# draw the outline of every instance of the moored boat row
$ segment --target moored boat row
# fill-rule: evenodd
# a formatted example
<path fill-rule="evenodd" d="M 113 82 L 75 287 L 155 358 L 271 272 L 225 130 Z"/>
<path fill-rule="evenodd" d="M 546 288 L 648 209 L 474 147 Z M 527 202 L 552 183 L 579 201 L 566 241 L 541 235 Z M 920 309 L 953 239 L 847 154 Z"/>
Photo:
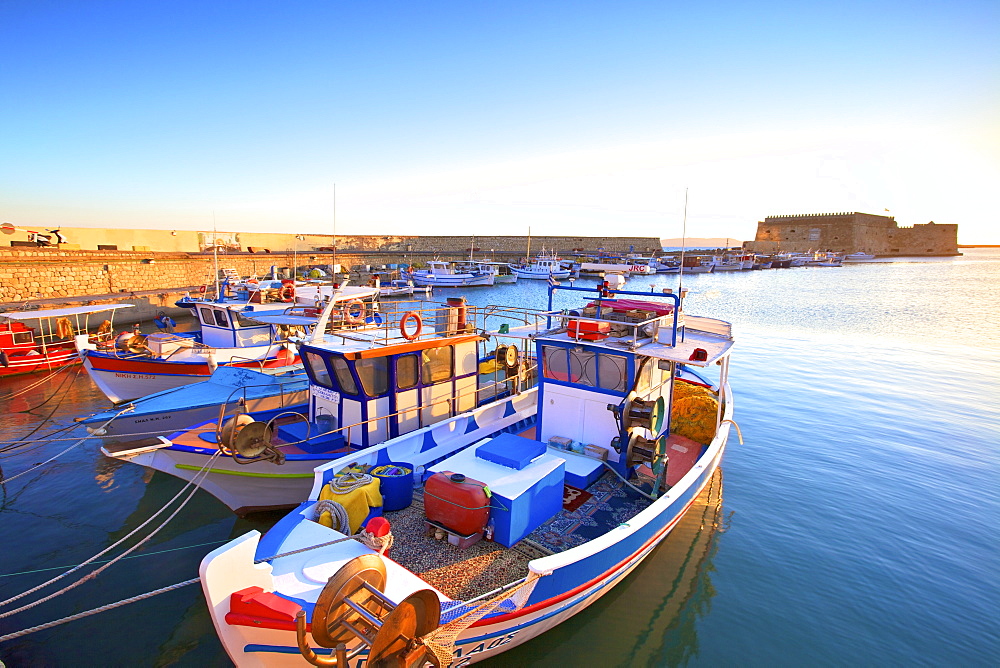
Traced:
<path fill-rule="evenodd" d="M 732 328 L 722 321 L 685 314 L 679 297 L 553 283 L 547 308 L 501 305 L 473 307 L 458 299 L 406 309 L 357 307 L 334 292 L 321 308 L 286 305 L 282 310 L 200 302 L 196 307 L 202 329 L 223 312 L 235 332 L 269 326 L 268 345 L 277 339 L 302 365 L 274 372 L 220 365 L 208 380 L 147 395 L 85 420 L 109 457 L 150 467 L 193 482 L 240 514 L 268 508 L 293 508 L 265 536 L 253 531 L 212 552 L 202 562 L 201 581 L 216 631 L 236 665 L 347 665 L 469 663 L 493 656 L 535 637 L 590 605 L 635 568 L 670 532 L 717 470 L 732 426 L 733 401 L 728 381 Z M 568 527 L 578 508 L 569 499 L 583 499 L 592 524 L 585 532 Z M 553 309 L 553 294 L 561 289 L 581 298 L 577 309 Z M 720 376 L 712 382 L 702 374 L 714 368 Z M 503 569 L 482 569 L 488 563 L 505 563 Z"/>

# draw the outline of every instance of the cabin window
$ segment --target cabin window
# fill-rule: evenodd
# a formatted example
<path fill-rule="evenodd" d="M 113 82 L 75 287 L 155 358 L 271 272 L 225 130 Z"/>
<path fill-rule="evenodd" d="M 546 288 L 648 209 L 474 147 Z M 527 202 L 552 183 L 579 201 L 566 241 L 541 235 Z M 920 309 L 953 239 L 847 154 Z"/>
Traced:
<path fill-rule="evenodd" d="M 593 387 L 598 386 L 597 361 L 597 356 L 593 351 L 587 350 L 571 350 L 569 352 L 569 369 L 568 380 L 579 384 Z"/>
<path fill-rule="evenodd" d="M 351 373 L 347 363 L 343 358 L 335 357 L 330 360 L 342 393 L 356 395 L 358 392 L 357 386 Z"/>
<path fill-rule="evenodd" d="M 319 385 L 328 388 L 332 388 L 332 383 L 331 378 L 323 357 L 314 353 L 304 351 L 301 356 L 310 370 L 312 376 L 315 382 Z"/>
<path fill-rule="evenodd" d="M 227 316 L 226 311 L 206 308 L 201 308 L 200 310 L 202 322 L 207 325 L 214 325 L 227 328 L 230 326 L 229 320 Z"/>
<path fill-rule="evenodd" d="M 31 332 L 13 332 L 13 338 L 14 344 L 28 344 L 33 343 L 33 337 Z"/>
<path fill-rule="evenodd" d="M 634 389 L 641 394 L 650 391 L 654 386 L 660 386 L 660 373 L 656 365 L 651 358 L 645 358 L 637 375 L 637 382 Z M 654 369 L 657 371 L 654 377 Z"/>
<path fill-rule="evenodd" d="M 402 390 L 415 387 L 419 381 L 419 371 L 418 358 L 416 354 L 409 354 L 400 356 L 396 360 L 396 381 L 398 389 Z"/>
<path fill-rule="evenodd" d="M 553 346 L 542 346 L 543 358 L 543 373 L 546 378 L 563 381 L 569 380 L 569 371 L 567 353 L 567 349 Z"/>
<path fill-rule="evenodd" d="M 625 392 L 627 388 L 627 359 L 623 356 L 603 354 L 599 355 L 598 373 L 600 388 L 621 392 Z"/>
<path fill-rule="evenodd" d="M 241 312 L 237 311 L 234 313 L 236 321 L 240 327 L 258 327 L 262 326 L 260 322 L 255 321 L 245 316 Z"/>
<path fill-rule="evenodd" d="M 453 375 L 452 369 L 453 353 L 453 349 L 450 345 L 445 347 L 425 349 L 422 353 L 422 379 L 425 384 L 429 384 L 449 380 Z"/>
<path fill-rule="evenodd" d="M 365 392 L 369 396 L 380 396 L 386 394 L 388 387 L 388 366 L 386 357 L 375 357 L 377 358 L 364 359 L 358 360 L 355 365 L 355 369 Z"/>

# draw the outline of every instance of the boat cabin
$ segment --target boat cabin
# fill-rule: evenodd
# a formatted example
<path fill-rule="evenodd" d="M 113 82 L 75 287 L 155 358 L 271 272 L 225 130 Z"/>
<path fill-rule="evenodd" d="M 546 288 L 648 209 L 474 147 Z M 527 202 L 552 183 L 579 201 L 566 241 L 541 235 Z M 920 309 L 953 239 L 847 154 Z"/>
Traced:
<path fill-rule="evenodd" d="M 201 328 L 201 342 L 208 346 L 218 348 L 236 348 L 266 345 L 270 343 L 274 334 L 272 326 L 255 321 L 250 318 L 256 312 L 253 306 L 237 306 L 207 302 L 198 304 L 195 308 Z"/>
<path fill-rule="evenodd" d="M 9 352 L 18 351 L 24 351 L 34 348 L 34 330 L 26 326 L 20 322 L 8 322 L 0 323 L 0 350 L 4 350 Z"/>
<path fill-rule="evenodd" d="M 311 381 L 309 415 L 312 422 L 334 429 L 343 429 L 344 439 L 354 447 L 366 447 L 445 419 L 475 407 L 477 399 L 478 343 L 481 339 L 477 334 L 442 338 L 432 338 L 394 346 L 371 348 L 361 344 L 331 348 L 303 346 L 300 354 Z"/>

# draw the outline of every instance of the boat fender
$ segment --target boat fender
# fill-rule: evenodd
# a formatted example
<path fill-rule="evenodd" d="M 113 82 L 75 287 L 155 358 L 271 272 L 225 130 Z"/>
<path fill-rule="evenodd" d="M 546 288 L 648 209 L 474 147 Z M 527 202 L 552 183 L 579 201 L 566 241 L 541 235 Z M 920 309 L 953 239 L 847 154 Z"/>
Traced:
<path fill-rule="evenodd" d="M 72 322 L 67 318 L 63 317 L 56 320 L 57 334 L 58 338 L 63 339 L 67 339 L 73 336 L 74 332 Z"/>
<path fill-rule="evenodd" d="M 8 354 L 4 351 L 0 351 L 0 364 L 4 367 L 9 367 L 10 361 Z"/>
<path fill-rule="evenodd" d="M 420 315 L 414 311 L 410 311 L 403 315 L 399 323 L 399 327 L 402 337 L 411 342 L 420 336 L 422 329 L 422 321 Z M 412 318 L 416 323 L 415 330 L 411 333 L 408 332 L 406 327 L 407 321 Z"/>
<path fill-rule="evenodd" d="M 363 323 L 366 310 L 364 302 L 358 299 L 353 299 L 348 301 L 343 308 L 343 319 L 350 324 L 358 324 Z M 352 308 L 357 307 L 356 311 L 352 312 Z"/>

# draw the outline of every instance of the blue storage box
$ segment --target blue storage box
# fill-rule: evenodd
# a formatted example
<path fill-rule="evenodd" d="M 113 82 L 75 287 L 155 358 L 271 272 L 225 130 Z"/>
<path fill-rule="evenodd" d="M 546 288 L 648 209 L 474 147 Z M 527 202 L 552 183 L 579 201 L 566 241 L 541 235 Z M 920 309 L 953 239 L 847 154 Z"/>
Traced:
<path fill-rule="evenodd" d="M 490 512 L 490 523 L 494 528 L 493 540 L 507 547 L 511 547 L 561 510 L 564 496 L 565 460 L 549 452 L 545 452 L 522 469 L 518 470 L 481 459 L 470 447 L 431 467 L 430 471 L 459 471 L 487 485 L 491 491 Z"/>
<path fill-rule="evenodd" d="M 529 465 L 531 461 L 544 454 L 547 449 L 545 443 L 508 433 L 502 433 L 484 444 L 476 448 L 476 456 L 484 460 L 517 470 L 522 470 Z"/>

